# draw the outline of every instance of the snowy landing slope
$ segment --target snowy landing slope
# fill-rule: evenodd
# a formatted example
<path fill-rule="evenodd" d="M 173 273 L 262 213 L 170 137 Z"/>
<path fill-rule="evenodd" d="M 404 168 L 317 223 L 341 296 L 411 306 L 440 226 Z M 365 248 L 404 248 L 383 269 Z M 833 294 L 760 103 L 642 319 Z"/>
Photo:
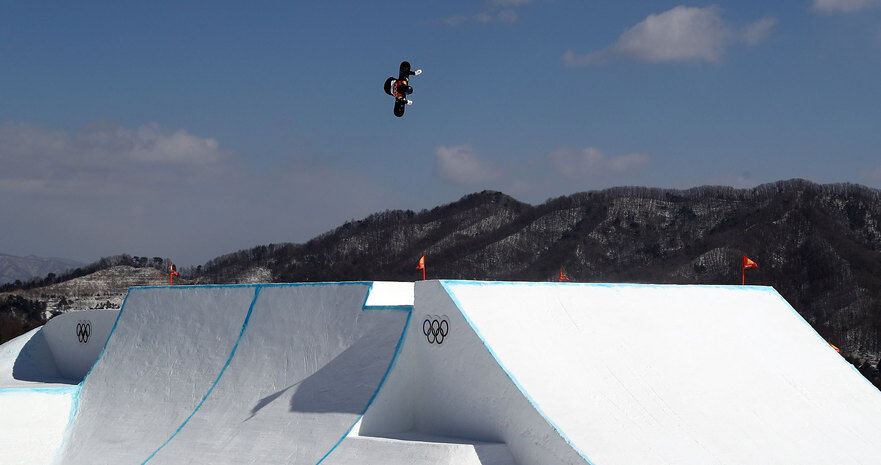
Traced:
<path fill-rule="evenodd" d="M 590 464 L 605 465 L 650 464 L 881 464 L 881 394 L 827 344 L 772 288 L 750 287 L 609 285 L 601 284 L 442 282 L 417 282 L 415 310 L 401 358 L 381 394 L 363 420 L 359 432 L 367 436 L 381 436 L 404 429 L 505 443 L 520 464 Z M 429 341 L 422 320 L 448 320 L 448 331 L 441 345 Z"/>

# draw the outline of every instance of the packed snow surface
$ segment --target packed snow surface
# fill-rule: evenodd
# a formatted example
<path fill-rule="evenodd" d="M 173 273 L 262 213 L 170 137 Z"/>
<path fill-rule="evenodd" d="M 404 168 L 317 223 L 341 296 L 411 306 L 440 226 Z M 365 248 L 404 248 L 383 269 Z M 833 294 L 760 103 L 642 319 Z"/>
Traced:
<path fill-rule="evenodd" d="M 375 310 L 365 306 L 371 283 L 132 288 L 106 350 L 83 384 L 78 413 L 60 463 L 71 464 L 114 463 L 316 463 L 344 437 L 365 410 L 388 371 L 409 314 L 406 302 L 383 301 L 383 305 L 399 304 L 401 309 Z M 126 414 L 109 416 L 105 412 L 122 412 Z"/>
<path fill-rule="evenodd" d="M 61 321 L 0 346 L 0 461 L 4 463 L 117 464 L 259 463 L 320 464 L 628 465 L 633 464 L 881 464 L 881 394 L 814 331 L 773 289 L 766 287 L 427 281 L 414 284 L 365 282 L 153 287 L 131 289 L 109 338 L 92 332 L 106 347 L 103 352 L 67 341 L 85 321 Z M 96 358 L 81 386 L 54 384 L 89 365 Z M 98 315 L 89 321 L 103 327 L 112 319 Z"/>

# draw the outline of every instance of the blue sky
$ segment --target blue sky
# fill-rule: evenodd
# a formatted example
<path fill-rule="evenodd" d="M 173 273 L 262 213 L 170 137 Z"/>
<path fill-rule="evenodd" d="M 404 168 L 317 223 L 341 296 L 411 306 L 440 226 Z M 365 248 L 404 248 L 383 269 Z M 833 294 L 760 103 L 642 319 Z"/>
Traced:
<path fill-rule="evenodd" d="M 185 264 L 196 264 L 223 253 L 268 242 L 302 241 L 349 220 L 385 209 L 431 207 L 483 189 L 496 189 L 533 204 L 554 196 L 618 185 L 677 187 L 717 184 L 745 187 L 798 176 L 819 182 L 854 182 L 881 188 L 881 0 L 813 0 L 770 2 L 635 2 L 555 0 L 490 0 L 482 2 L 405 2 L 400 11 L 366 2 L 139 3 L 115 2 L 63 5 L 47 2 L 4 2 L 0 9 L 0 215 L 6 219 L 0 238 L 0 253 L 67 257 L 85 261 L 120 252 L 169 256 Z M 412 80 L 414 104 L 400 120 L 392 115 L 392 100 L 380 87 L 404 58 L 425 72 Z"/>

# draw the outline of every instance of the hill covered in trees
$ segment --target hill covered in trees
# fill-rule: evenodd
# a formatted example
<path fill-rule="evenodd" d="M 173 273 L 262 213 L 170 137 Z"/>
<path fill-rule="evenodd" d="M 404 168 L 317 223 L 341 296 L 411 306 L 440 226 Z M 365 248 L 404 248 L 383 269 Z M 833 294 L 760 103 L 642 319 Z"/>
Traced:
<path fill-rule="evenodd" d="M 820 185 L 801 180 L 789 180 L 746 189 L 707 187 L 679 190 L 628 187 L 581 193 L 552 199 L 540 205 L 528 205 L 502 193 L 487 191 L 469 195 L 454 203 L 422 211 L 387 211 L 345 224 L 306 243 L 264 245 L 219 257 L 206 263 L 194 277 L 201 282 L 237 282 L 258 272 L 271 276 L 271 281 L 413 280 L 420 276 L 414 265 L 422 253 L 426 254 L 429 278 L 553 281 L 561 266 L 574 281 L 703 284 L 740 284 L 741 258 L 745 255 L 759 263 L 759 269 L 748 270 L 747 283 L 773 286 L 828 340 L 841 348 L 871 378 L 878 379 L 878 364 L 881 359 L 881 191 L 851 184 Z"/>
<path fill-rule="evenodd" d="M 742 255 L 757 261 L 759 268 L 747 271 L 747 283 L 774 286 L 821 335 L 836 346 L 872 381 L 881 386 L 878 366 L 881 359 L 881 191 L 851 184 L 820 185 L 793 179 L 746 189 L 711 187 L 677 190 L 629 187 L 579 193 L 531 206 L 499 192 L 484 191 L 466 196 L 456 202 L 423 211 L 385 211 L 343 225 L 302 244 L 287 243 L 263 245 L 218 257 L 199 267 L 180 270 L 189 283 L 217 283 L 370 280 L 414 280 L 422 277 L 414 266 L 424 252 L 430 278 L 550 281 L 562 267 L 573 281 L 702 284 L 740 284 Z M 167 260 L 120 256 L 89 267 L 120 265 L 167 269 Z M 6 291 L 57 283 L 65 278 L 55 277 L 47 282 L 32 282 L 0 289 Z M 88 267 L 73 272 L 84 273 Z"/>

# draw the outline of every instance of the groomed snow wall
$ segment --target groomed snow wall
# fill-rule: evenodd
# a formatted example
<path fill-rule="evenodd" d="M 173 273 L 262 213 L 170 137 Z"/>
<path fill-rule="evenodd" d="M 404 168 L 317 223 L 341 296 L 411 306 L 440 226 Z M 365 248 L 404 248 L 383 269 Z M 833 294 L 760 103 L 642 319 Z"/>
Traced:
<path fill-rule="evenodd" d="M 97 358 L 106 341 L 118 313 L 114 310 L 92 310 L 58 315 L 46 324 L 0 346 L 0 463 L 6 465 L 47 464 L 52 462 L 61 446 L 64 433 L 74 412 L 80 389 L 79 383 Z"/>
<path fill-rule="evenodd" d="M 358 427 L 361 436 L 393 436 L 399 431 L 505 442 L 519 464 L 820 464 L 824 463 L 881 464 L 881 394 L 814 331 L 774 289 L 765 287 L 439 281 L 417 283 L 413 321 L 407 331 L 404 349 L 387 384 Z"/>
<path fill-rule="evenodd" d="M 569 464 L 881 464 L 881 393 L 842 358 L 770 287 L 432 281 L 416 283 L 414 308 L 412 285 L 364 282 L 273 285 L 132 288 L 106 347 L 79 389 L 60 385 L 57 392 L 28 391 L 29 400 L 59 411 L 75 412 L 56 464 L 117 463 L 221 463 L 364 464 L 461 463 L 490 465 Z M 17 406 L 14 389 L 0 394 L 0 428 L 14 428 L 36 409 L 21 409 L 21 420 L 8 414 Z M 53 454 L 21 440 L 30 455 L 2 455 L 26 463 L 46 463 Z M 46 340 L 33 346 L 35 355 L 47 350 Z M 19 350 L 39 332 L 13 343 Z M 0 350 L 0 372 L 6 362 Z"/>
<path fill-rule="evenodd" d="M 104 352 L 84 380 L 77 412 L 60 457 L 61 464 L 139 463 L 316 463 L 347 434 L 372 400 L 394 359 L 412 304 L 412 286 L 396 299 L 379 299 L 381 305 L 367 305 L 371 282 L 226 286 L 180 286 L 131 289 Z"/>

